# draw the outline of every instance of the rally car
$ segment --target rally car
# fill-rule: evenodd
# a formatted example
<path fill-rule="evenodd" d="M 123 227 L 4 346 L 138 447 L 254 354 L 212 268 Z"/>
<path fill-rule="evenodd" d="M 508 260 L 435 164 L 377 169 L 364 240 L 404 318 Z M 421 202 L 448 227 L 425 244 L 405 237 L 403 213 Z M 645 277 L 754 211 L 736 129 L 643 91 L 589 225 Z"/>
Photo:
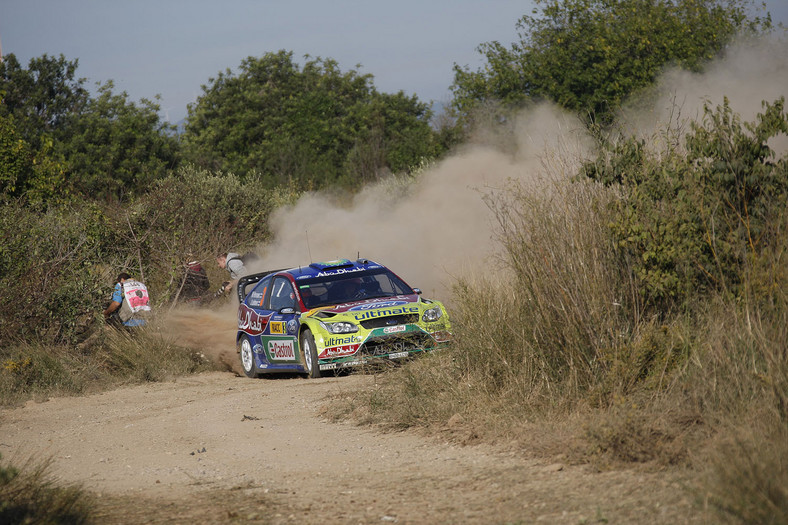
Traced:
<path fill-rule="evenodd" d="M 421 297 L 421 291 L 411 287 L 385 266 L 366 259 L 350 260 L 342 259 L 283 270 L 277 270 L 253 274 L 240 279 L 237 288 L 239 298 L 237 344 L 241 365 L 247 377 L 258 377 L 264 373 L 287 372 L 304 373 L 313 378 L 328 372 L 350 367 L 359 367 L 371 362 L 400 360 L 447 344 L 451 338 L 449 318 L 442 303 Z"/>

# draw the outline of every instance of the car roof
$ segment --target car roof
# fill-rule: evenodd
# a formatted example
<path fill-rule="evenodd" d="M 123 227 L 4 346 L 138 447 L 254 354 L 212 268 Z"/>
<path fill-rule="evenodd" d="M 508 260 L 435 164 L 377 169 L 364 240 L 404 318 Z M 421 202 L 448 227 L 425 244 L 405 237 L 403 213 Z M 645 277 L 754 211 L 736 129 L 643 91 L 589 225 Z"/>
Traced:
<path fill-rule="evenodd" d="M 282 271 L 281 273 L 286 273 L 292 276 L 296 280 L 308 279 L 333 275 L 337 275 L 371 269 L 385 268 L 384 266 L 367 259 L 357 259 L 355 262 L 348 259 L 338 259 L 332 261 L 311 263 L 307 266 L 303 266 Z"/>

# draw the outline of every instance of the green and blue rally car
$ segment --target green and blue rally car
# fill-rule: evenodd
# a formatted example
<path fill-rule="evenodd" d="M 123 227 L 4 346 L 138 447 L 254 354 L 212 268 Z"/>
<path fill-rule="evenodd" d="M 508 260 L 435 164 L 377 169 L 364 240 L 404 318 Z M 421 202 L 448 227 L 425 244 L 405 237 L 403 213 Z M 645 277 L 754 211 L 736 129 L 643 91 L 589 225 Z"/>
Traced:
<path fill-rule="evenodd" d="M 385 266 L 366 259 L 351 260 L 342 259 L 295 268 L 258 273 L 240 278 L 237 289 L 239 299 L 237 345 L 244 373 L 251 378 L 265 373 L 300 372 L 314 378 L 328 371 L 361 366 L 371 361 L 398 360 L 447 344 L 451 338 L 450 325 L 447 313 L 442 303 L 423 298 L 419 289 L 412 288 Z"/>

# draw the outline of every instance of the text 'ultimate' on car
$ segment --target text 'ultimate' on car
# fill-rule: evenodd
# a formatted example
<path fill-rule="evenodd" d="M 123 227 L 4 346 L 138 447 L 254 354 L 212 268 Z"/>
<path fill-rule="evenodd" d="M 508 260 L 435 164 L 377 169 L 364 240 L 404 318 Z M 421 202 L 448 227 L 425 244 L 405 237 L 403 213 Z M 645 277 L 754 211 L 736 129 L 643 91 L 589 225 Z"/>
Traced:
<path fill-rule="evenodd" d="M 412 288 L 386 267 L 365 259 L 353 261 L 343 259 L 289 269 L 258 273 L 240 278 L 237 289 L 239 299 L 237 345 L 242 366 L 247 377 L 258 377 L 264 373 L 287 372 L 304 373 L 314 378 L 325 372 L 387 360 L 401 360 L 422 352 L 435 349 L 448 343 L 451 337 L 448 315 L 442 303 L 423 298 L 419 289 Z"/>

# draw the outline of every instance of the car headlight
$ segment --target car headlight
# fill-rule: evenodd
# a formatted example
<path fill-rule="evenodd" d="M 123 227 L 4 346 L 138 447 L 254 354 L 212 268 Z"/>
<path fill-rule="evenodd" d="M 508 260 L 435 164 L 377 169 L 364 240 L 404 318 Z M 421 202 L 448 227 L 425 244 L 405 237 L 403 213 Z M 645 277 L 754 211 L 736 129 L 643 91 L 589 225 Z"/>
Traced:
<path fill-rule="evenodd" d="M 336 334 L 353 333 L 358 331 L 358 326 L 352 323 L 348 322 L 340 322 L 330 323 L 320 322 L 321 326 L 326 330 L 331 333 Z"/>
<path fill-rule="evenodd" d="M 425 310 L 422 316 L 422 320 L 425 322 L 434 322 L 442 317 L 442 311 L 440 307 L 434 307 L 429 309 Z"/>

